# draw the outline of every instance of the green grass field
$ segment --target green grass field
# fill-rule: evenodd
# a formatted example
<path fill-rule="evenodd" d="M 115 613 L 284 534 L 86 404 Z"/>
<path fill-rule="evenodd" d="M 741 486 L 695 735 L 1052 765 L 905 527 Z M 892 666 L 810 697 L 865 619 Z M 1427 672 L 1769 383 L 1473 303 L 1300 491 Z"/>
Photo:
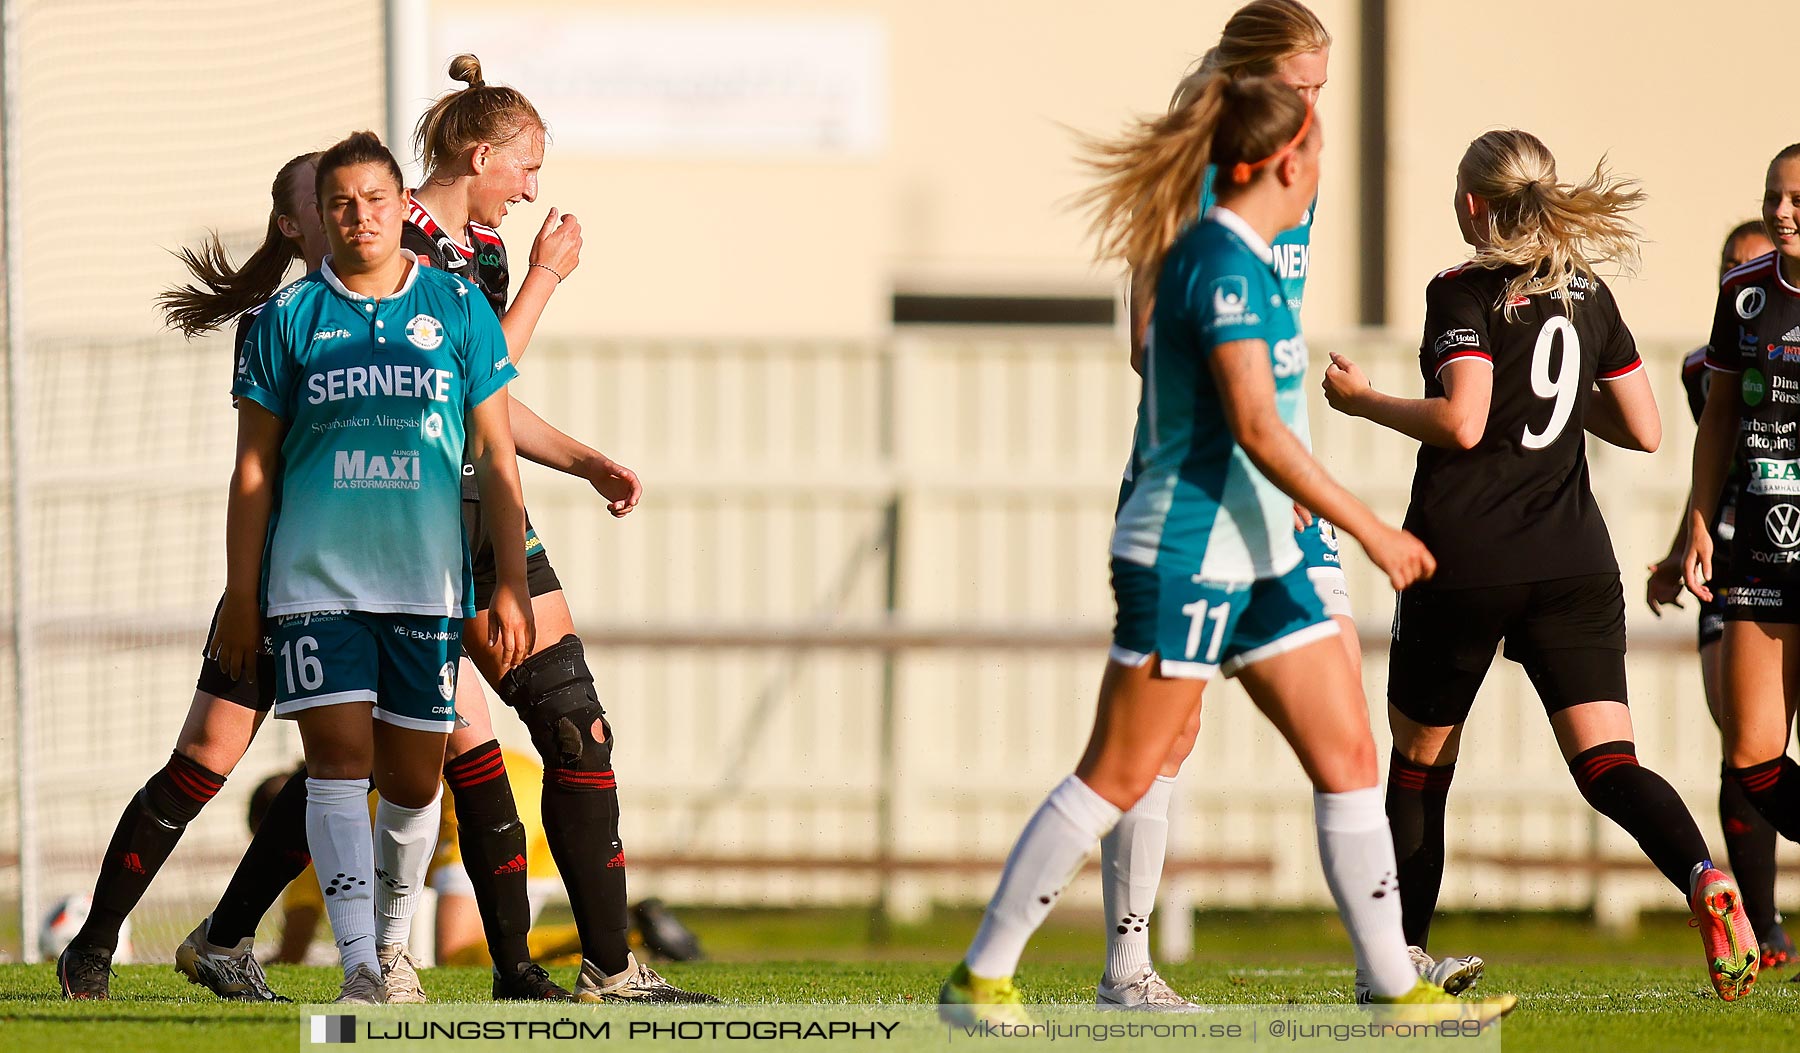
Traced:
<path fill-rule="evenodd" d="M 1800 990 L 1784 973 L 1767 973 L 1750 998 L 1732 1005 L 1716 999 L 1701 969 L 1698 939 L 1676 915 L 1651 916 L 1633 937 L 1610 936 L 1572 915 L 1446 917 L 1432 934 L 1437 949 L 1481 952 L 1490 965 L 1480 990 L 1515 992 L 1522 1003 L 1504 1027 L 1506 1051 L 1718 1051 L 1793 1042 Z M 928 1003 L 974 927 L 973 913 L 941 910 L 928 924 L 895 928 L 884 946 L 871 946 L 863 920 L 855 913 L 686 911 L 681 916 L 703 936 L 713 960 L 662 969 L 673 981 L 738 1002 Z M 51 966 L 0 966 L 0 1034 L 11 1048 L 258 1051 L 296 1048 L 294 1008 L 219 1003 L 162 964 L 121 967 L 109 1003 L 66 1003 L 57 998 Z M 1162 968 L 1177 988 L 1199 1001 L 1234 1004 L 1340 1003 L 1351 996 L 1347 944 L 1333 916 L 1308 914 L 1201 914 L 1194 962 Z M 1100 964 L 1101 936 L 1064 908 L 1034 943 L 1018 978 L 1028 1001 L 1089 1003 Z M 274 987 L 300 1002 L 329 1000 L 337 990 L 336 969 L 277 966 L 268 970 Z M 438 1000 L 485 1000 L 488 976 L 480 969 L 434 969 L 425 974 L 426 989 Z M 554 970 L 565 983 L 572 983 L 571 967 Z"/>

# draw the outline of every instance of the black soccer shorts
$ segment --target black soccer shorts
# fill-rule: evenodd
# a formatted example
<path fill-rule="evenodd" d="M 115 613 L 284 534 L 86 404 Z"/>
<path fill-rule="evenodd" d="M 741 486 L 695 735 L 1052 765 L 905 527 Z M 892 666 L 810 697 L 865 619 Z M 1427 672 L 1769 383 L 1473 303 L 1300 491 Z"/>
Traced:
<path fill-rule="evenodd" d="M 265 634 L 258 654 L 255 679 L 231 677 L 216 661 L 206 654 L 218 625 L 224 599 L 222 595 L 212 618 L 203 647 L 203 662 L 196 684 L 196 689 L 254 711 L 268 712 L 275 703 L 275 665 L 271 638 Z"/>
<path fill-rule="evenodd" d="M 497 572 L 491 538 L 480 501 L 465 500 L 462 507 L 471 560 L 475 604 L 477 612 L 489 609 L 497 583 Z M 543 544 L 536 534 L 527 515 L 526 532 L 526 564 L 528 595 L 534 597 L 561 590 L 562 586 L 550 562 Z"/>
<path fill-rule="evenodd" d="M 1448 590 L 1410 589 L 1398 597 L 1391 650 L 1388 701 L 1402 714 L 1419 724 L 1441 728 L 1465 722 L 1499 644 L 1505 642 L 1504 656 L 1524 666 L 1548 715 L 1593 700 L 1628 702 L 1624 658 L 1626 647 L 1623 594 L 1617 572 L 1513 585 Z"/>

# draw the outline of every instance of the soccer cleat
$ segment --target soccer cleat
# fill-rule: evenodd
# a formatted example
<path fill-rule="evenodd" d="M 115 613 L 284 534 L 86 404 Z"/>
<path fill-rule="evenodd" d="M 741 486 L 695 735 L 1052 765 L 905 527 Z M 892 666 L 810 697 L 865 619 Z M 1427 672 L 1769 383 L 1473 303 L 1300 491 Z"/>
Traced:
<path fill-rule="evenodd" d="M 504 972 L 497 965 L 493 971 L 492 998 L 497 1001 L 572 1001 L 574 997 L 570 992 L 556 984 L 542 967 L 533 962 L 520 962 L 510 970 Z"/>
<path fill-rule="evenodd" d="M 1421 978 L 1454 996 L 1459 995 L 1477 983 L 1485 972 L 1485 962 L 1478 956 L 1448 956 L 1440 960 L 1435 960 L 1420 947 L 1409 947 L 1409 954 Z"/>
<path fill-rule="evenodd" d="M 604 1003 L 621 1002 L 651 1004 L 717 1004 L 720 1000 L 713 996 L 677 988 L 649 967 L 640 963 L 632 953 L 625 970 L 611 976 L 603 976 L 594 964 L 584 958 L 575 991 L 575 1000 L 584 1003 Z"/>
<path fill-rule="evenodd" d="M 1710 979 L 1722 1000 L 1732 1001 L 1749 993 L 1755 982 L 1758 968 L 1758 948 L 1752 929 L 1742 906 L 1740 893 L 1731 878 L 1715 868 L 1708 868 L 1697 875 L 1689 902 L 1694 915 L 1689 924 L 1700 930 Z"/>
<path fill-rule="evenodd" d="M 1796 961 L 1797 953 L 1795 944 L 1785 931 L 1779 921 L 1770 929 L 1759 937 L 1759 972 L 1767 969 L 1784 967 Z"/>
<path fill-rule="evenodd" d="M 63 998 L 73 1000 L 108 1000 L 110 996 L 110 984 L 112 953 L 71 943 L 57 958 L 56 973 Z"/>
<path fill-rule="evenodd" d="M 965 963 L 959 963 L 940 988 L 938 1000 L 938 1017 L 953 1026 L 974 1027 L 982 1024 L 1030 1026 L 1032 1019 L 1024 1010 L 1022 1001 L 1010 978 L 988 979 L 971 974 Z"/>
<path fill-rule="evenodd" d="M 672 913 L 661 900 L 653 898 L 640 901 L 630 911 L 643 947 L 661 959 L 675 961 L 693 961 L 702 959 L 704 955 L 697 936 Z"/>
<path fill-rule="evenodd" d="M 1128 1009 L 1150 1012 L 1179 1013 L 1203 1012 L 1204 1008 L 1182 997 L 1158 974 L 1153 965 L 1147 965 L 1131 979 L 1119 985 L 1108 984 L 1104 977 L 1098 985 L 1096 1004 L 1102 1007 Z"/>
<path fill-rule="evenodd" d="M 1507 994 L 1481 999 L 1459 999 L 1421 977 L 1409 992 L 1391 998 L 1371 994 L 1369 1004 L 1379 1009 L 1386 1021 L 1418 1024 L 1476 1020 L 1483 1029 L 1511 1012 L 1517 1006 L 1517 996 Z"/>
<path fill-rule="evenodd" d="M 417 964 L 404 945 L 395 944 L 378 947 L 377 957 L 381 970 L 382 1001 L 387 1004 L 423 1004 L 429 1001 L 423 990 L 417 971 Z"/>
<path fill-rule="evenodd" d="M 213 944 L 205 937 L 211 920 L 209 915 L 186 937 L 175 953 L 175 969 L 187 977 L 190 983 L 205 987 L 221 998 L 232 1001 L 285 1003 L 291 1001 L 275 993 L 268 986 L 266 975 L 252 953 L 253 937 L 247 937 L 231 948 Z"/>
<path fill-rule="evenodd" d="M 1453 996 L 1458 995 L 1470 988 L 1482 977 L 1485 967 L 1484 960 L 1477 956 L 1460 957 L 1448 956 L 1441 960 L 1434 959 L 1420 947 L 1408 946 L 1409 957 L 1417 973 L 1421 979 Z M 1373 1004 L 1373 993 L 1365 974 L 1359 968 L 1355 980 L 1355 1000 L 1357 1004 Z"/>
<path fill-rule="evenodd" d="M 356 1004 L 373 1005 L 384 1004 L 386 1000 L 382 978 L 366 965 L 359 965 L 343 982 L 339 996 L 334 1000 L 334 1004 Z"/>

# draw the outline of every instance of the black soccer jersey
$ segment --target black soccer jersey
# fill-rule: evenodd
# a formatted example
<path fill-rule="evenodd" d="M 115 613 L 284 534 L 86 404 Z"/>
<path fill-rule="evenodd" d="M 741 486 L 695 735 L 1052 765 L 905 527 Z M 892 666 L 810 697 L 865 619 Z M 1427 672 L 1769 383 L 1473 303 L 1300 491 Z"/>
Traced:
<path fill-rule="evenodd" d="M 1738 495 L 1729 587 L 1743 584 L 1776 586 L 1800 584 L 1800 291 L 1781 278 L 1774 252 L 1727 272 L 1715 310 L 1706 363 L 1712 370 L 1738 375 L 1741 413 L 1733 473 Z"/>
<path fill-rule="evenodd" d="M 425 207 L 414 198 L 402 234 L 402 246 L 433 267 L 444 269 L 471 282 L 483 292 L 498 318 L 503 316 L 506 309 L 510 278 L 505 246 L 496 230 L 479 224 L 469 223 L 463 240 L 459 241 L 443 228 Z M 463 468 L 463 500 L 476 501 L 480 497 L 471 464 L 465 461 Z"/>
<path fill-rule="evenodd" d="M 1538 294 L 1503 304 L 1503 290 L 1519 268 L 1487 269 L 1466 265 L 1441 273 L 1427 288 L 1427 315 L 1420 355 L 1426 398 L 1446 395 L 1438 375 L 1450 362 L 1483 360 L 1494 367 L 1493 391 L 1485 432 L 1474 448 L 1466 450 L 1421 446 L 1404 526 L 1425 543 L 1437 559 L 1437 573 L 1424 587 L 1444 589 L 1509 585 L 1618 571 L 1606 526 L 1590 490 L 1584 433 L 1585 405 L 1595 382 L 1620 379 L 1643 367 L 1634 342 L 1605 283 L 1575 275 L 1571 280 L 1567 299 Z"/>
<path fill-rule="evenodd" d="M 412 202 L 402 238 L 402 246 L 433 266 L 447 270 L 471 282 L 483 291 L 497 316 L 503 316 L 506 308 L 510 281 L 509 267 L 504 243 L 495 229 L 470 222 L 461 241 L 447 232 L 416 198 Z"/>

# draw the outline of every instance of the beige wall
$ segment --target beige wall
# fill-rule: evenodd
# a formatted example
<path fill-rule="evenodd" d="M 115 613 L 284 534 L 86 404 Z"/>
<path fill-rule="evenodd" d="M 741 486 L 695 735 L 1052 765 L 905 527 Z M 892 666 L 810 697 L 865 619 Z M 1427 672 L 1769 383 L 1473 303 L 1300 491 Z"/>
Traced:
<path fill-rule="evenodd" d="M 555 334 L 866 335 L 881 330 L 892 288 L 1107 291 L 1112 272 L 1091 265 L 1083 220 L 1062 205 L 1083 183 L 1062 124 L 1090 131 L 1115 129 L 1129 114 L 1157 109 L 1187 63 L 1213 41 L 1235 1 L 1041 4 L 1013 0 L 858 2 L 768 4 L 754 11 L 872 13 L 888 24 L 892 79 L 889 147 L 873 159 L 832 162 L 598 158 L 554 151 L 545 172 L 545 200 L 579 212 L 593 230 L 576 308 L 553 307 L 545 324 Z M 1796 134 L 1769 122 L 1777 108 L 1752 101 L 1780 90 L 1778 65 L 1749 61 L 1739 27 L 1774 23 L 1787 5 L 1777 0 L 1748 0 L 1729 24 L 1698 18 L 1686 2 L 1566 4 L 1529 0 L 1494 18 L 1440 0 L 1392 0 L 1390 321 L 1406 336 L 1419 325 L 1423 282 L 1464 255 L 1444 205 L 1454 164 L 1469 139 L 1488 127 L 1516 124 L 1542 134 L 1574 177 L 1608 151 L 1617 170 L 1643 178 L 1652 197 L 1641 218 L 1649 238 L 1639 278 L 1617 283 L 1628 319 L 1643 336 L 1686 340 L 1704 331 L 1717 242 L 1729 225 L 1755 210 L 1765 159 Z M 1315 6 L 1338 39 L 1323 109 L 1330 140 L 1306 325 L 1317 334 L 1354 325 L 1359 216 L 1356 182 L 1357 2 L 1323 0 Z M 559 4 L 546 0 L 495 18 L 548 17 L 581 10 L 644 11 L 637 3 Z M 522 208 L 506 231 L 517 253 L 542 212 Z M 437 16 L 458 16 L 487 7 L 472 0 L 436 0 Z M 658 10 L 744 12 L 745 5 L 692 3 Z M 492 68 L 490 75 L 530 88 L 530 71 Z"/>
<path fill-rule="evenodd" d="M 1069 128 L 1110 133 L 1133 114 L 1158 111 L 1186 67 L 1215 40 L 1232 0 L 1142 0 L 1128 4 L 1041 4 L 1019 0 L 860 2 L 758 5 L 757 11 L 872 13 L 888 26 L 892 102 L 887 148 L 874 158 L 812 162 L 715 156 L 672 159 L 594 157 L 554 146 L 544 168 L 542 205 L 575 210 L 590 233 L 581 276 L 567 289 L 580 308 L 558 301 L 543 323 L 553 334 L 867 336 L 884 330 L 892 291 L 1062 291 L 1107 295 L 1114 289 L 1113 270 L 1093 265 L 1085 218 L 1065 205 L 1087 182 L 1075 164 Z M 1329 0 L 1319 5 L 1340 40 L 1326 107 L 1338 165 L 1327 174 L 1316 270 L 1348 276 L 1354 263 L 1353 151 L 1355 60 L 1351 4 Z M 1348 280 L 1319 281 L 1308 309 L 1324 325 L 1341 328 L 1351 316 L 1355 286 Z M 544 19 L 584 10 L 643 12 L 641 3 L 542 3 L 491 16 L 496 20 Z M 543 207 L 518 209 L 504 231 L 515 255 L 525 250 Z M 486 3 L 436 0 L 433 17 L 446 21 L 493 9 Z M 531 70 L 490 67 L 487 75 L 531 91 Z M 676 11 L 743 13 L 745 5 L 685 4 Z M 445 40 L 443 49 L 479 47 L 480 40 Z M 440 72 L 448 54 L 431 59 Z"/>
<path fill-rule="evenodd" d="M 1479 16 L 1466 4 L 1426 0 L 1393 0 L 1393 100 L 1389 171 L 1393 194 L 1392 321 L 1410 336 L 1423 319 L 1423 286 L 1432 273 L 1464 257 L 1448 205 L 1457 161 L 1468 141 L 1490 127 L 1513 126 L 1533 131 L 1557 154 L 1564 180 L 1585 175 L 1604 152 L 1617 172 L 1641 178 L 1651 199 L 1639 215 L 1648 237 L 1638 278 L 1614 283 L 1626 319 L 1638 334 L 1696 344 L 1704 340 L 1710 321 L 1720 240 L 1733 225 L 1757 213 L 1767 160 L 1800 135 L 1781 99 L 1790 92 L 1791 72 L 1780 60 L 1760 58 L 1756 37 L 1762 28 L 1792 23 L 1792 0 L 1743 0 L 1729 4 L 1730 19 L 1708 18 L 1706 6 L 1671 0 L 1574 4 L 1527 0 Z"/>

